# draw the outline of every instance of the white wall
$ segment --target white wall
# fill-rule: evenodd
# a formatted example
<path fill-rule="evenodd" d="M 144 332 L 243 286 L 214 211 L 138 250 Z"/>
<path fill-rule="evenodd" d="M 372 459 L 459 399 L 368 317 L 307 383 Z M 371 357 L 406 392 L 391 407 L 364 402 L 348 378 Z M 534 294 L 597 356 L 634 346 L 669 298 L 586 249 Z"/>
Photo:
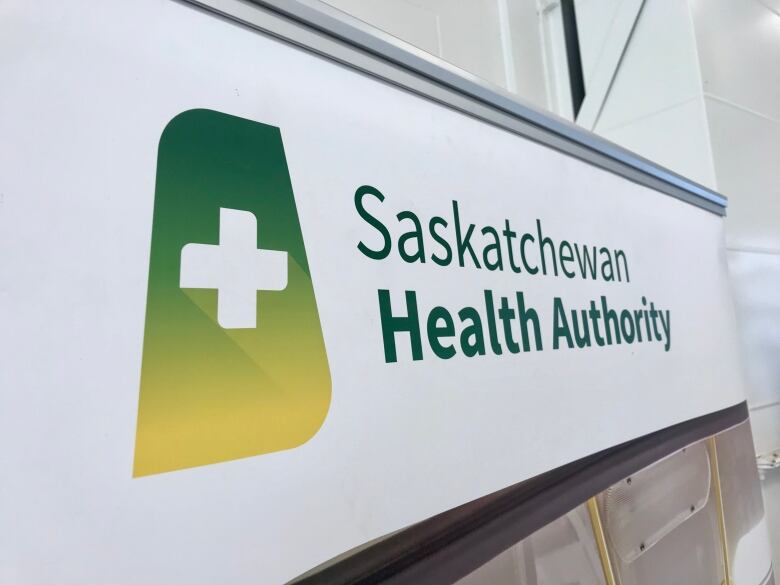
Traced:
<path fill-rule="evenodd" d="M 774 4 L 750 0 L 691 0 L 703 79 L 703 91 L 709 124 L 718 187 L 730 200 L 727 222 L 727 246 L 737 308 L 742 330 L 743 347 L 755 441 L 758 452 L 762 454 L 780 447 L 780 13 L 769 8 Z M 764 482 L 764 496 L 774 550 L 775 566 L 780 566 L 780 476 L 771 473 Z"/>
<path fill-rule="evenodd" d="M 728 240 L 730 248 L 780 252 L 780 187 L 777 164 L 780 153 L 780 16 L 756 0 L 691 0 L 694 13 L 706 104 L 716 165 L 719 188 L 732 198 L 728 221 Z"/>
<path fill-rule="evenodd" d="M 701 89 L 696 41 L 689 11 L 685 0 L 646 0 L 639 15 L 595 127 L 595 132 L 666 167 L 710 187 L 715 187 L 715 175 L 704 102 Z M 586 29 L 581 35 L 588 35 Z"/>
<path fill-rule="evenodd" d="M 547 108 L 547 98 L 539 24 L 535 0 L 382 0 L 324 0 L 328 4 L 339 9 L 422 49 L 523 98 L 540 107 Z"/>

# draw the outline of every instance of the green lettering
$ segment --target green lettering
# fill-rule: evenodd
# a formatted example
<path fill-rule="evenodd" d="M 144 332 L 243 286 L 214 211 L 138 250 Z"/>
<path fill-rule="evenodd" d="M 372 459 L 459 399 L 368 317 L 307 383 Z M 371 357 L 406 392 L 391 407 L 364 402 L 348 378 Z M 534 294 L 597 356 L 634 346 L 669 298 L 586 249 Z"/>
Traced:
<path fill-rule="evenodd" d="M 614 281 L 614 272 L 611 255 L 608 249 L 602 246 L 598 252 L 606 257 L 603 261 L 602 259 L 601 270 L 602 276 L 605 281 Z M 609 268 L 609 271 L 607 272 L 606 268 Z"/>
<path fill-rule="evenodd" d="M 419 321 L 416 298 L 416 292 L 408 290 L 404 292 L 407 308 L 407 316 L 402 317 L 393 316 L 391 306 L 389 290 L 379 289 L 378 294 L 380 315 L 384 348 L 385 359 L 387 363 L 397 362 L 397 353 L 395 339 L 395 334 L 401 332 L 408 332 L 410 336 L 412 357 L 414 361 L 423 360 Z"/>
<path fill-rule="evenodd" d="M 460 341 L 463 354 L 468 357 L 472 357 L 476 355 L 485 355 L 486 351 L 484 338 L 484 334 L 480 315 L 476 309 L 472 307 L 465 307 L 459 311 L 458 315 L 464 325 L 468 319 L 471 323 L 462 329 L 460 337 Z"/>
<path fill-rule="evenodd" d="M 413 229 L 403 234 L 399 239 L 398 244 L 399 254 L 403 260 L 409 263 L 419 262 L 424 263 L 425 261 L 424 244 L 423 240 L 422 227 L 418 218 L 412 211 L 403 211 L 397 214 L 397 218 L 400 222 L 404 220 L 410 220 L 414 225 Z M 406 243 L 410 241 L 416 241 L 416 249 L 413 253 L 409 253 L 406 249 Z"/>
<path fill-rule="evenodd" d="M 465 253 L 468 252 L 476 268 L 481 268 L 473 248 L 470 241 L 476 226 L 473 224 L 469 224 L 464 237 L 460 222 L 459 210 L 457 201 L 453 200 L 452 205 L 456 237 L 456 245 L 460 266 L 465 268 Z"/>
<path fill-rule="evenodd" d="M 534 242 L 535 238 L 529 233 L 524 233 L 520 240 L 520 244 L 521 260 L 523 265 L 525 269 L 529 274 L 533 275 L 537 274 L 539 270 L 538 266 L 532 266 L 528 263 L 525 250 L 526 250 L 526 243 L 529 241 Z"/>
<path fill-rule="evenodd" d="M 580 248 L 575 242 L 574 249 L 582 278 L 585 279 L 590 275 L 589 277 L 596 281 L 597 273 L 597 255 L 596 246 L 592 246 L 592 257 L 589 255 L 587 246 L 582 246 L 582 256 L 580 253 Z"/>
<path fill-rule="evenodd" d="M 457 353 L 453 345 L 443 345 L 439 340 L 444 337 L 452 337 L 455 333 L 454 324 L 450 314 L 444 307 L 438 306 L 433 308 L 429 314 L 427 321 L 427 330 L 430 344 L 432 349 L 437 356 L 443 359 L 450 359 Z M 439 321 L 444 321 L 443 325 L 438 324 Z"/>
<path fill-rule="evenodd" d="M 570 278 L 574 278 L 575 274 L 574 270 L 569 270 L 566 265 L 566 262 L 573 262 L 574 258 L 571 246 L 567 241 L 563 240 L 559 245 L 559 253 L 561 268 L 566 277 Z"/>
<path fill-rule="evenodd" d="M 511 268 L 513 272 L 518 273 L 522 272 L 519 266 L 515 264 L 513 249 L 513 239 L 516 238 L 517 234 L 515 231 L 511 230 L 509 219 L 505 219 L 505 228 L 502 232 L 506 239 L 507 248 L 509 259 L 509 263 Z"/>
<path fill-rule="evenodd" d="M 357 246 L 360 251 L 366 256 L 375 260 L 381 260 L 386 258 L 391 251 L 392 247 L 391 237 L 389 232 L 382 222 L 368 212 L 363 205 L 363 198 L 367 195 L 371 195 L 377 198 L 380 202 L 384 202 L 385 196 L 377 189 L 368 185 L 364 185 L 357 189 L 355 193 L 354 201 L 356 209 L 361 218 L 378 231 L 382 237 L 383 241 L 382 247 L 378 250 L 373 250 L 360 241 Z"/>
<path fill-rule="evenodd" d="M 553 349 L 556 350 L 559 348 L 559 338 L 563 337 L 566 341 L 569 348 L 573 348 L 574 346 L 568 323 L 562 301 L 559 297 L 554 297 L 554 313 L 553 336 Z"/>
<path fill-rule="evenodd" d="M 622 250 L 615 250 L 615 264 L 617 268 L 617 277 L 618 281 L 622 281 L 622 275 L 620 267 L 620 259 L 622 258 L 625 271 L 626 282 L 630 282 L 629 274 L 628 270 L 627 261 L 625 254 Z"/>
<path fill-rule="evenodd" d="M 435 225 L 440 225 L 445 228 L 448 226 L 447 221 L 438 216 L 434 216 L 429 222 L 429 230 L 432 237 L 445 251 L 445 255 L 439 258 L 436 254 L 432 254 L 431 258 L 433 262 L 441 266 L 448 266 L 452 259 L 452 250 L 449 244 L 445 238 L 435 231 Z"/>
<path fill-rule="evenodd" d="M 498 234 L 496 230 L 489 226 L 485 226 L 481 231 L 482 234 L 486 236 L 489 234 L 493 237 L 493 242 L 487 245 L 483 248 L 483 262 L 486 268 L 491 271 L 498 270 L 503 270 L 503 263 L 502 252 Z M 489 258 L 489 252 L 495 252 L 495 260 L 491 261 Z"/>

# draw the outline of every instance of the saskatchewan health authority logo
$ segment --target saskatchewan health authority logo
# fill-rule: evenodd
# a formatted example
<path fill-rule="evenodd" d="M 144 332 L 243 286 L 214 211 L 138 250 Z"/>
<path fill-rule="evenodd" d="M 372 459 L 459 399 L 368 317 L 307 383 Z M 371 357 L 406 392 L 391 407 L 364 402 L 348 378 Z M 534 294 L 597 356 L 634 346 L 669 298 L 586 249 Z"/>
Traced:
<path fill-rule="evenodd" d="M 309 440 L 322 425 L 330 405 L 331 379 L 309 269 L 279 128 L 208 110 L 190 110 L 175 117 L 163 131 L 159 147 L 138 416 L 133 475 L 137 477 L 294 448 Z"/>

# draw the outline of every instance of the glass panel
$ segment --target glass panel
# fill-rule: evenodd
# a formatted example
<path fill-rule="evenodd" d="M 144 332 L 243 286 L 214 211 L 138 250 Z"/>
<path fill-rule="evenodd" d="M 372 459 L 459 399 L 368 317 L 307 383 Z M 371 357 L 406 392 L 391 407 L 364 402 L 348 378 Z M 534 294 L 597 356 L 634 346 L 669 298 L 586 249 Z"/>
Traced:
<path fill-rule="evenodd" d="M 651 465 L 605 490 L 596 499 L 613 576 L 618 585 L 656 585 L 660 584 L 717 585 L 724 583 L 724 563 L 720 524 L 721 500 L 731 572 L 731 583 L 742 585 L 760 585 L 772 582 L 770 550 L 749 423 L 745 423 L 714 437 L 719 471 L 716 477 L 710 440 L 699 441 Z M 498 556 L 460 581 L 458 585 L 535 585 L 604 584 L 605 580 L 597 545 L 586 507 L 580 506 Z M 720 500 L 716 478 L 720 483 Z"/>
<path fill-rule="evenodd" d="M 608 489 L 599 497 L 604 525 L 614 551 L 622 563 L 631 563 L 682 524 L 692 515 L 707 505 L 710 492 L 710 467 L 706 444 L 698 443 L 645 469 Z"/>
<path fill-rule="evenodd" d="M 702 441 L 682 450 L 644 469 L 603 492 L 598 499 L 604 521 L 611 558 L 616 576 L 622 585 L 655 585 L 661 583 L 684 583 L 690 585 L 719 585 L 722 580 L 718 517 L 718 508 L 711 479 L 711 470 L 706 443 Z"/>
<path fill-rule="evenodd" d="M 716 441 L 720 473 L 727 541 L 731 568 L 732 580 L 735 584 L 747 583 L 756 584 L 764 583 L 771 575 L 771 554 L 760 486 L 756 464 L 754 447 L 749 421 L 717 436 Z"/>
<path fill-rule="evenodd" d="M 458 582 L 458 585 L 604 585 L 604 579 L 597 548 L 587 510 L 584 505 L 551 523 L 495 558 Z"/>
<path fill-rule="evenodd" d="M 592 509 L 603 530 L 594 529 L 587 504 L 581 505 L 495 557 L 459 581 L 456 585 L 605 585 L 613 582 L 620 585 L 773 585 L 771 557 L 750 425 L 746 422 L 714 437 L 690 445 L 622 480 L 594 497 Z M 725 529 L 727 557 L 723 555 L 722 525 Z M 726 563 L 730 568 L 731 580 L 724 579 Z"/>

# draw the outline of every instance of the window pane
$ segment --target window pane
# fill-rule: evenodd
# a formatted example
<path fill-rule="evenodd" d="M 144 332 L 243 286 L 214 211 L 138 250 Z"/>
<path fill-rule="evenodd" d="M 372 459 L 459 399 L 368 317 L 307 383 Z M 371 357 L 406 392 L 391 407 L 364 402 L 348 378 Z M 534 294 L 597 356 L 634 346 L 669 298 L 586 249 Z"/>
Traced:
<path fill-rule="evenodd" d="M 755 451 L 749 421 L 719 435 L 716 440 L 720 473 L 727 540 L 731 565 L 732 580 L 735 584 L 744 583 L 760 584 L 766 582 L 771 570 L 771 555 L 765 518 L 761 491 L 755 459 Z"/>
<path fill-rule="evenodd" d="M 614 569 L 622 585 L 655 585 L 661 583 L 685 583 L 691 585 L 718 585 L 722 580 L 718 517 L 718 509 L 711 479 L 711 468 L 706 442 L 702 441 L 678 452 L 644 469 L 603 492 L 599 498 Z"/>
<path fill-rule="evenodd" d="M 523 541 L 509 549 L 458 582 L 459 585 L 604 585 L 604 580 L 599 557 L 587 509 L 583 505 L 539 530 Z"/>

